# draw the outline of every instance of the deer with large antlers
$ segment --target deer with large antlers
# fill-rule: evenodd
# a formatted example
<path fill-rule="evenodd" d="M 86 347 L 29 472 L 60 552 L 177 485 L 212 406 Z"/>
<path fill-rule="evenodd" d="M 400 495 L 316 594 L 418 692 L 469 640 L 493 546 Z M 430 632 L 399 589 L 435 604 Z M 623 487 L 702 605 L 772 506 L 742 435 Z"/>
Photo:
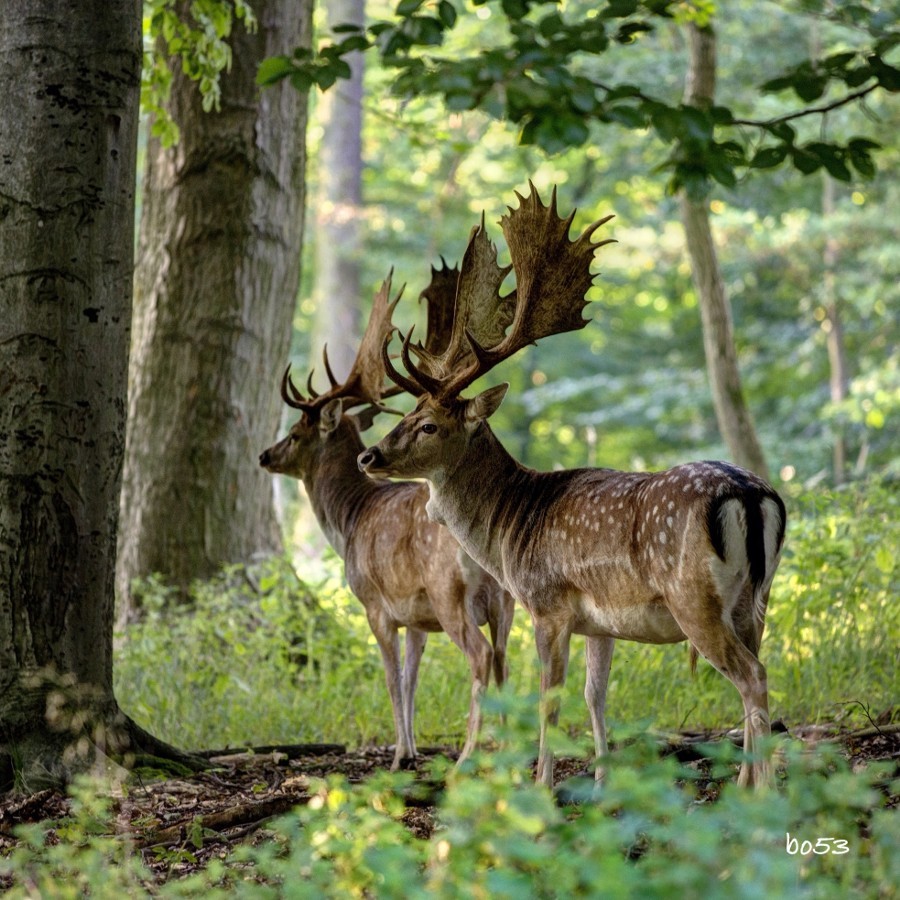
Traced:
<path fill-rule="evenodd" d="M 307 397 L 292 384 L 289 367 L 282 378 L 281 395 L 285 403 L 302 414 L 283 440 L 261 453 L 260 464 L 269 471 L 302 479 L 318 521 L 332 547 L 344 560 L 348 584 L 363 606 L 382 655 L 397 737 L 392 769 L 415 757 L 414 716 L 418 668 L 429 632 L 445 631 L 466 656 L 473 676 L 466 739 L 460 758 L 465 759 L 475 746 L 480 722 L 479 698 L 492 672 L 501 687 L 507 675 L 506 648 L 514 611 L 514 600 L 485 572 L 472 562 L 445 528 L 428 520 L 425 510 L 427 491 L 426 484 L 374 482 L 359 471 L 355 460 L 364 447 L 358 430 L 370 424 L 385 397 L 382 345 L 391 328 L 391 313 L 400 296 L 390 302 L 390 276 L 375 298 L 369 322 L 347 380 L 338 383 L 324 354 L 324 361 L 331 387 L 320 395 L 312 389 L 312 372 L 307 382 Z M 429 346 L 440 346 L 442 324 L 448 317 L 440 311 L 456 281 L 456 272 L 445 266 L 432 272 L 432 282 L 423 294 L 429 302 Z M 404 660 L 401 667 L 398 628 L 406 627 Z M 478 628 L 485 622 L 490 626 L 490 644 Z M 365 406 L 356 416 L 348 411 L 357 406 Z"/>
<path fill-rule="evenodd" d="M 744 705 L 745 756 L 738 782 L 761 784 L 769 779 L 768 764 L 759 754 L 760 739 L 769 733 L 766 672 L 758 656 L 771 583 L 779 561 L 785 526 L 785 504 L 768 484 L 750 472 L 724 462 L 697 462 L 651 474 L 587 468 L 545 473 L 523 467 L 504 449 L 487 424 L 509 388 L 505 383 L 465 400 L 460 393 L 494 366 L 542 337 L 582 328 L 594 254 L 607 241 L 593 242 L 592 235 L 607 218 L 588 227 L 575 241 L 568 238 L 574 212 L 565 220 L 557 215 L 555 189 L 549 206 L 544 206 L 532 184 L 530 195 L 500 220 L 512 263 L 502 268 L 482 225 L 472 235 L 461 266 L 450 343 L 438 354 L 405 338 L 402 357 L 408 376 L 396 370 L 384 350 L 384 358 L 391 380 L 419 398 L 416 407 L 383 440 L 360 455 L 359 468 L 373 476 L 425 477 L 430 485 L 429 516 L 447 526 L 466 551 L 516 597 L 531 615 L 541 667 L 542 714 L 537 779 L 552 786 L 553 762 L 546 731 L 558 721 L 558 699 L 544 695 L 565 682 L 571 634 L 586 636 L 586 691 L 597 757 L 595 778 L 602 779 L 602 756 L 608 751 L 605 715 L 607 686 L 615 638 L 657 644 L 686 641 L 737 687 Z M 516 290 L 503 298 L 498 291 L 511 268 L 515 272 Z"/>

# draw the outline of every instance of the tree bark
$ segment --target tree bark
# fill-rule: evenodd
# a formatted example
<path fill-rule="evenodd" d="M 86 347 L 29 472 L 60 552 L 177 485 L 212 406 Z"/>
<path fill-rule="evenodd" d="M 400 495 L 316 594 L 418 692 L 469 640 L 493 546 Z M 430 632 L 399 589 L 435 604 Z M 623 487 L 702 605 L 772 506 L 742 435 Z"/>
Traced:
<path fill-rule="evenodd" d="M 829 232 L 826 238 L 823 253 L 824 272 L 823 285 L 825 317 L 822 324 L 826 332 L 826 344 L 829 363 L 829 378 L 830 400 L 837 405 L 847 398 L 849 378 L 843 333 L 843 326 L 840 300 L 836 286 L 835 271 L 838 260 L 838 242 Z M 835 485 L 841 485 L 845 482 L 847 453 L 843 426 L 838 421 L 833 423 L 833 475 Z M 823 176 L 822 211 L 824 222 L 835 213 L 834 180 L 826 172 Z"/>
<path fill-rule="evenodd" d="M 139 0 L 87 0 L 77 12 L 64 0 L 5 0 L 0 23 L 0 321 L 0 790 L 37 790 L 66 781 L 72 771 L 94 765 L 99 751 L 122 751 L 134 725 L 119 714 L 112 688 L 113 589 L 119 495 L 125 436 L 127 356 L 131 316 L 136 150 L 141 58 L 141 6 Z"/>
<path fill-rule="evenodd" d="M 122 536 L 117 573 L 117 592 L 127 612 L 131 579 L 159 571 L 185 591 L 194 578 L 210 576 L 222 565 L 280 551 L 281 541 L 274 510 L 272 480 L 255 463 L 260 450 L 275 438 L 282 410 L 276 382 L 287 357 L 298 286 L 304 200 L 306 96 L 287 85 L 261 92 L 254 83 L 257 65 L 265 56 L 311 43 L 311 0 L 261 0 L 253 5 L 260 29 L 251 35 L 238 23 L 232 38 L 233 66 L 222 78 L 221 112 L 203 113 L 198 86 L 187 79 L 175 61 L 170 107 L 181 132 L 181 142 L 169 150 L 152 140 L 148 149 L 135 294 L 135 323 L 129 379 L 129 422 L 121 509 Z"/>
<path fill-rule="evenodd" d="M 362 241 L 362 105 L 364 64 L 362 53 L 352 53 L 347 58 L 352 74 L 351 79 L 342 79 L 320 99 L 323 130 L 318 156 L 318 186 L 314 211 L 316 264 L 313 297 L 316 304 L 315 346 L 327 344 L 330 363 L 338 379 L 346 378 L 355 358 L 361 327 L 361 268 L 360 261 Z M 344 23 L 363 25 L 365 21 L 365 0 L 331 0 L 326 6 L 328 28 Z"/>
<path fill-rule="evenodd" d="M 733 460 L 738 464 L 768 479 L 768 467 L 743 392 L 735 348 L 731 308 L 719 266 L 710 220 L 707 201 L 693 200 L 683 191 L 680 200 L 680 209 L 701 315 L 707 369 L 719 430 Z M 702 29 L 690 23 L 688 27 L 690 42 L 690 63 L 685 92 L 685 104 L 706 108 L 712 104 L 715 90 L 716 64 L 715 35 L 711 27 Z"/>

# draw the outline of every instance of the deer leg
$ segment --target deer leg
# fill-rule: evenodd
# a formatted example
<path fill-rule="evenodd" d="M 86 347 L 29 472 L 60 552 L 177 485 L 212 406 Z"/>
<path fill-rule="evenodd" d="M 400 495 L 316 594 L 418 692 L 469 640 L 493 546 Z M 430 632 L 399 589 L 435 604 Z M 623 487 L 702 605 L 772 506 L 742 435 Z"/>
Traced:
<path fill-rule="evenodd" d="M 741 696 L 744 710 L 744 751 L 747 758 L 742 762 L 737 784 L 764 788 L 771 780 L 771 767 L 769 761 L 761 756 L 761 740 L 770 734 L 766 670 L 758 658 L 737 635 L 728 622 L 719 621 L 715 629 L 683 623 L 676 617 L 680 626 L 693 645 L 718 671 L 734 684 Z"/>
<path fill-rule="evenodd" d="M 549 729 L 557 725 L 560 706 L 560 698 L 557 689 L 564 685 L 567 671 L 571 631 L 554 620 L 533 617 L 536 646 L 541 666 L 540 696 L 541 694 L 539 752 L 536 775 L 536 781 L 553 788 L 553 755 L 549 745 Z"/>
<path fill-rule="evenodd" d="M 605 772 L 601 763 L 602 757 L 608 753 L 608 746 L 605 713 L 607 691 L 609 675 L 614 648 L 614 639 L 610 637 L 588 637 L 586 639 L 586 675 L 584 696 L 590 713 L 596 754 L 595 780 L 598 785 L 602 782 Z"/>
<path fill-rule="evenodd" d="M 396 737 L 395 755 L 391 767 L 391 771 L 398 771 L 402 760 L 414 757 L 415 748 L 408 743 L 409 730 L 405 722 L 405 713 L 403 701 L 402 678 L 400 662 L 400 647 L 398 629 L 381 616 L 370 614 L 368 618 L 371 629 L 376 638 L 382 656 L 387 687 L 392 707 Z"/>
<path fill-rule="evenodd" d="M 511 596 L 498 587 L 489 604 L 488 622 L 493 650 L 493 672 L 495 681 L 498 687 L 502 689 L 508 678 L 507 645 L 515 609 L 515 602 Z"/>
<path fill-rule="evenodd" d="M 406 745 L 410 750 L 409 756 L 414 757 L 416 752 L 414 728 L 415 714 L 415 699 L 420 663 L 427 640 L 427 633 L 407 626 L 406 631 L 405 648 L 401 687 L 403 702 Z"/>
<path fill-rule="evenodd" d="M 489 681 L 493 652 L 490 644 L 474 623 L 467 616 L 462 616 L 458 619 L 440 622 L 453 642 L 463 651 L 469 664 L 472 677 L 466 739 L 460 754 L 457 765 L 467 759 L 475 748 L 480 730 L 481 718 L 480 699 Z"/>

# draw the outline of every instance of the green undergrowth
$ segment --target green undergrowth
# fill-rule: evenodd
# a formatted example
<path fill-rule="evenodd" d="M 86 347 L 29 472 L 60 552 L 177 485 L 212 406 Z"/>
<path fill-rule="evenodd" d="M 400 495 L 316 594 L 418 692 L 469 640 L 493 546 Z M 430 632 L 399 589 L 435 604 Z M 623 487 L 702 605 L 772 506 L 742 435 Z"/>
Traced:
<path fill-rule="evenodd" d="M 324 575 L 305 583 L 285 560 L 272 560 L 252 570 L 232 568 L 213 581 L 196 584 L 191 604 L 181 606 L 158 579 L 142 585 L 144 616 L 119 637 L 115 671 L 117 695 L 124 709 L 155 734 L 188 749 L 275 743 L 330 742 L 358 745 L 393 742 L 393 726 L 380 655 L 361 607 L 342 581 L 340 560 L 330 558 Z M 761 656 L 768 669 L 771 714 L 789 725 L 837 720 L 859 726 L 896 704 L 900 656 L 900 502 L 896 485 L 872 483 L 835 492 L 818 491 L 789 498 L 789 526 L 784 557 L 772 592 Z M 617 644 L 610 681 L 608 711 L 615 740 L 620 727 L 637 721 L 658 730 L 738 726 L 743 712 L 735 689 L 702 660 L 696 676 L 690 676 L 686 644 L 657 647 L 622 641 Z M 462 743 L 469 690 L 467 666 L 462 655 L 443 634 L 428 637 L 418 692 L 416 731 L 420 745 Z M 527 615 L 518 609 L 510 641 L 510 693 L 531 697 L 538 689 L 538 666 Z M 572 736 L 583 736 L 590 726 L 583 700 L 583 644 L 576 636 L 563 700 L 562 727 Z"/>
<path fill-rule="evenodd" d="M 407 798 L 416 788 L 410 773 L 380 773 L 359 786 L 338 777 L 310 783 L 311 801 L 270 824 L 255 839 L 217 853 L 205 869 L 179 879 L 175 863 L 190 862 L 206 838 L 199 818 L 171 863 L 148 872 L 128 833 L 118 830 L 106 786 L 85 781 L 75 787 L 71 819 L 18 827 L 19 844 L 0 863 L 0 881 L 10 897 L 397 898 L 565 898 L 594 895 L 614 898 L 729 897 L 887 898 L 900 879 L 900 818 L 885 799 L 900 788 L 883 764 L 854 773 L 834 748 L 810 749 L 784 738 L 777 741 L 778 785 L 758 794 L 731 783 L 737 752 L 726 743 L 706 748 L 713 761 L 703 775 L 659 755 L 657 746 L 642 733 L 631 734 L 608 759 L 606 781 L 597 795 L 590 780 L 572 779 L 555 795 L 531 781 L 529 736 L 536 723 L 533 707 L 519 698 L 486 700 L 493 714 L 506 712 L 500 751 L 477 753 L 460 771 L 436 760 L 432 777 L 446 782 L 437 802 L 434 831 L 428 840 L 417 838 L 402 822 Z M 718 800 L 707 800 L 710 780 L 720 786 Z"/>

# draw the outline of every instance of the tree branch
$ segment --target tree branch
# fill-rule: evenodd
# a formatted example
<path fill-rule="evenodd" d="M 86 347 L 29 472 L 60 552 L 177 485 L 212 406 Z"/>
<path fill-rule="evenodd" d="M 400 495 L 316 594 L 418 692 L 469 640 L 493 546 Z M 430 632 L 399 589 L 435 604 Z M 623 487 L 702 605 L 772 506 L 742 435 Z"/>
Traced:
<path fill-rule="evenodd" d="M 768 120 L 733 119 L 730 124 L 764 128 L 808 115 L 823 114 L 859 99 L 874 91 L 879 85 L 873 84 L 869 86 L 823 106 L 809 108 Z"/>

